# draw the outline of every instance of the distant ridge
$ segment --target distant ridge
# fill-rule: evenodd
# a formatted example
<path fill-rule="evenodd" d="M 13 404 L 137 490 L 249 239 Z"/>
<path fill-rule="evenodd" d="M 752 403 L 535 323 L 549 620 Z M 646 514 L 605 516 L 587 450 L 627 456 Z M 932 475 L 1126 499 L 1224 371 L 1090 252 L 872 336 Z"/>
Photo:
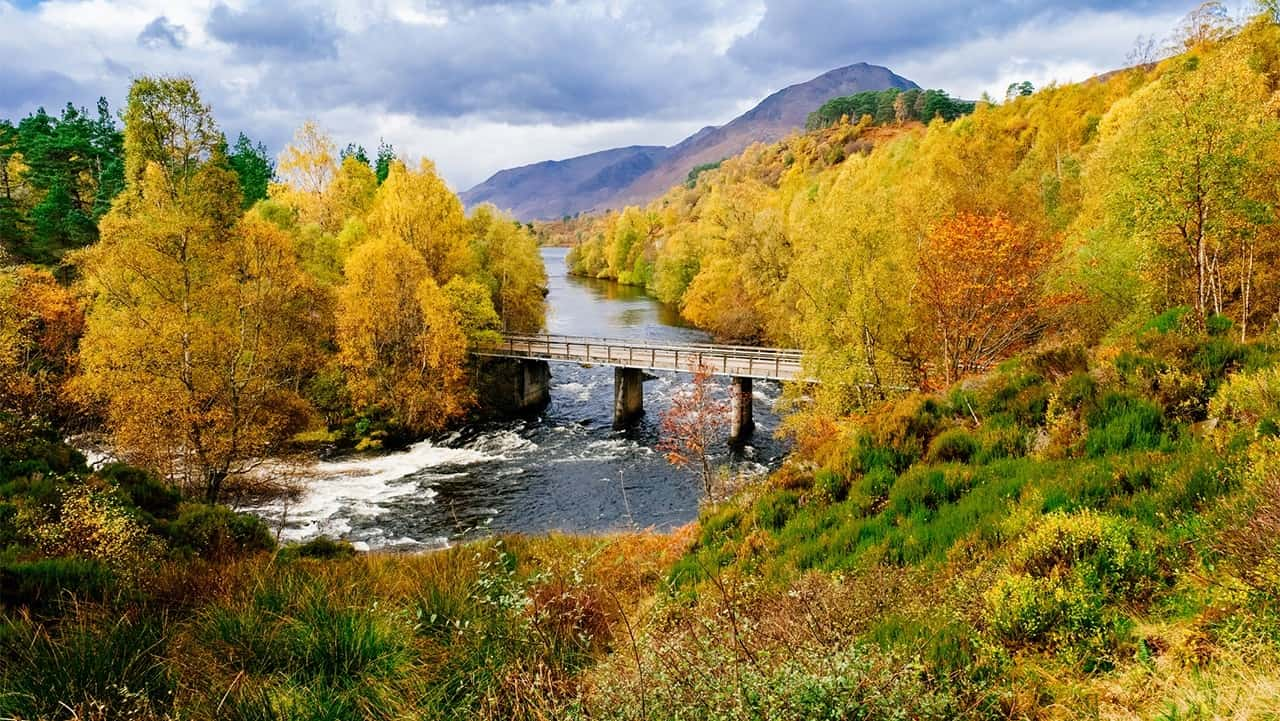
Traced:
<path fill-rule="evenodd" d="M 612 149 L 557 161 L 546 161 L 501 171 L 460 195 L 467 207 L 489 202 L 523 220 L 553 219 L 572 214 L 645 203 L 686 178 L 691 168 L 738 154 L 754 142 L 774 142 L 803 127 L 808 114 L 830 98 L 871 90 L 918 88 L 916 84 L 881 66 L 859 63 L 830 71 L 809 81 L 793 85 L 773 93 L 749 111 L 722 126 L 707 126 L 674 146 L 634 146 Z"/>

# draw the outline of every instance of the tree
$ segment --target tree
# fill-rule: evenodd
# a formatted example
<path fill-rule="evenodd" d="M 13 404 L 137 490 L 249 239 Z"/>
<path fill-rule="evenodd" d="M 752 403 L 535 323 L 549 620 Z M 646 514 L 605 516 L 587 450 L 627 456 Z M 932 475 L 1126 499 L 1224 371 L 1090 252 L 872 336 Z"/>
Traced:
<path fill-rule="evenodd" d="M 312 358 L 308 323 L 313 304 L 304 274 L 299 273 L 290 237 L 277 226 L 253 214 L 240 219 L 241 188 L 223 153 L 224 141 L 190 79 L 141 78 L 131 87 L 125 132 L 127 191 L 102 221 L 102 240 L 79 258 L 90 303 L 80 354 L 82 370 L 77 390 L 100 407 L 120 453 L 217 502 L 228 482 L 246 477 L 308 422 L 309 410 L 295 390 Z"/>
<path fill-rule="evenodd" d="M 459 316 L 448 296 L 432 278 L 427 262 L 410 244 L 393 236 L 377 236 L 356 248 L 346 264 L 346 284 L 338 291 L 337 334 L 340 362 L 346 371 L 349 390 L 358 407 L 387 410 L 395 423 L 418 433 L 437 431 L 461 415 L 472 401 L 464 370 L 468 345 Z"/>
<path fill-rule="evenodd" d="M 313 223 L 325 226 L 330 219 L 326 216 L 324 196 L 339 169 L 336 147 L 330 137 L 313 121 L 306 121 L 295 133 L 293 140 L 280 154 L 277 170 L 279 182 L 271 186 L 270 196 L 294 208 L 300 223 L 305 224 Z"/>
<path fill-rule="evenodd" d="M 1045 293 L 1043 284 L 1056 250 L 1053 244 L 1025 225 L 1014 224 L 1006 216 L 959 213 L 930 229 L 918 253 L 917 311 L 931 355 L 948 385 L 967 373 L 983 369 L 1034 340 L 1047 327 L 1044 313 L 1053 302 Z"/>
<path fill-rule="evenodd" d="M 711 370 L 707 365 L 701 364 L 695 367 L 691 382 L 680 387 L 672 397 L 671 407 L 663 414 L 660 426 L 662 437 L 658 447 L 672 465 L 680 467 L 695 467 L 702 482 L 705 495 L 709 498 L 713 492 L 714 470 L 711 464 L 712 449 L 725 438 L 729 424 L 729 409 L 727 401 L 715 395 L 715 385 Z"/>
<path fill-rule="evenodd" d="M 25 418 L 33 416 L 56 422 L 66 421 L 72 412 L 64 398 L 64 387 L 77 368 L 77 349 L 84 322 L 83 308 L 73 292 L 59 284 L 50 272 L 27 267 L 0 272 L 0 412 L 14 412 Z"/>
<path fill-rule="evenodd" d="M 1034 85 L 1029 81 L 1024 81 L 1012 83 L 1007 87 L 1006 94 L 1006 101 L 1011 101 L 1021 97 L 1031 96 L 1034 92 Z"/>
<path fill-rule="evenodd" d="M 391 166 L 397 159 L 394 149 L 390 144 L 380 141 L 374 166 L 377 183 L 380 185 L 385 181 L 390 171 Z"/>
<path fill-rule="evenodd" d="M 1190 50 L 1203 45 L 1223 40 L 1232 32 L 1233 25 L 1229 11 L 1221 2 L 1212 1 L 1203 3 L 1186 15 L 1176 33 L 1174 38 L 1182 44 L 1182 49 Z"/>
<path fill-rule="evenodd" d="M 38 262 L 55 262 L 67 250 L 91 244 L 98 238 L 97 223 L 123 186 L 122 140 L 105 100 L 99 100 L 96 120 L 86 111 L 68 104 L 57 118 L 40 109 L 20 122 L 14 134 L 9 131 L 10 141 L 0 154 L 5 164 L 4 200 L 0 200 L 0 233 L 7 224 L 12 234 L 21 226 L 22 232 L 10 243 L 23 257 Z M 3 215 L 10 215 L 10 222 L 5 222 Z"/>
<path fill-rule="evenodd" d="M 444 285 L 448 280 L 473 268 L 474 261 L 467 238 L 466 221 L 461 202 L 438 175 L 430 161 L 424 159 L 418 171 L 410 171 L 399 161 L 392 165 L 387 179 L 378 189 L 367 217 L 369 235 L 397 239 L 407 244 L 420 254 L 437 285 Z"/>
<path fill-rule="evenodd" d="M 478 267 L 477 275 L 488 288 L 493 307 L 500 318 L 500 329 L 514 332 L 529 333 L 540 331 L 543 327 L 546 307 L 544 293 L 548 281 L 534 235 L 526 228 L 518 225 L 498 213 L 492 206 L 485 205 L 476 209 L 468 221 L 472 247 Z"/>
<path fill-rule="evenodd" d="M 267 198 L 269 186 L 275 175 L 275 164 L 268 154 L 266 146 L 262 143 L 254 144 L 244 133 L 240 133 L 228 159 L 230 166 L 237 173 L 243 196 L 242 208 L 248 209 L 259 201 Z"/>
<path fill-rule="evenodd" d="M 371 165 L 367 152 L 363 145 L 359 145 L 354 143 L 349 143 L 340 153 L 339 161 L 345 161 L 349 157 L 366 166 Z"/>
<path fill-rule="evenodd" d="M 1270 92 L 1262 75 L 1252 68 L 1257 59 L 1246 37 L 1203 58 L 1191 54 L 1115 112 L 1091 171 L 1106 187 L 1100 195 L 1101 224 L 1108 234 L 1140 251 L 1137 269 L 1152 311 L 1179 304 L 1190 305 L 1201 328 L 1210 315 L 1229 313 L 1244 327 L 1255 309 L 1252 279 L 1260 232 L 1275 224 L 1274 168 L 1280 124 L 1265 108 Z"/>

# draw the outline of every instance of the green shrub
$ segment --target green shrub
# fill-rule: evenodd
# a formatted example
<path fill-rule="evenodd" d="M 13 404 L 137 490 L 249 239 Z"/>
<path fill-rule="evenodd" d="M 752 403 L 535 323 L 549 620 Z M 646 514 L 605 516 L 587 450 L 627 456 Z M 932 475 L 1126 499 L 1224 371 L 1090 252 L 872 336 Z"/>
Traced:
<path fill-rule="evenodd" d="M 918 510 L 936 510 L 944 504 L 955 502 L 972 486 L 974 479 L 972 472 L 968 469 L 956 466 L 916 466 L 899 476 L 890 493 L 890 501 L 894 512 L 900 515 L 908 515 Z"/>
<path fill-rule="evenodd" d="M 826 469 L 820 469 L 815 473 L 813 481 L 813 490 L 815 499 L 823 503 L 837 503 L 843 501 L 847 498 L 850 487 L 849 481 L 842 474 Z"/>
<path fill-rule="evenodd" d="M 1030 427 L 1042 424 L 1048 407 L 1051 388 L 1043 376 L 1037 373 L 1019 373 L 1007 372 L 996 376 L 985 389 L 986 394 L 979 410 L 985 423 L 1019 425 Z"/>
<path fill-rule="evenodd" d="M 1127 521 L 1086 510 L 1071 514 L 1051 513 L 1016 545 L 1007 570 L 984 595 L 988 609 L 988 623 L 1000 638 L 1013 645 L 1041 645 L 1057 649 L 1089 670 L 1107 668 L 1114 663 L 1115 653 L 1128 625 L 1122 606 L 1143 599 L 1166 581 L 1157 554 L 1146 539 Z"/>
<path fill-rule="evenodd" d="M 1177 306 L 1168 309 L 1146 323 L 1141 330 L 1145 332 L 1154 332 L 1164 334 L 1172 333 L 1185 327 L 1185 321 L 1191 310 L 1188 306 Z"/>
<path fill-rule="evenodd" d="M 321 536 L 303 543 L 290 545 L 285 548 L 288 555 L 292 557 L 319 559 L 335 559 L 348 558 L 355 555 L 356 551 L 350 542 L 340 539 L 331 539 L 326 536 Z"/>
<path fill-rule="evenodd" d="M 926 456 L 926 460 L 931 463 L 940 463 L 950 462 L 967 463 L 978 451 L 979 445 L 973 434 L 963 428 L 954 428 L 938 434 L 930 444 Z"/>
<path fill-rule="evenodd" d="M 58 605 L 65 600 L 101 601 L 115 589 L 116 579 L 109 567 L 97 560 L 74 558 L 51 558 L 31 561 L 0 564 L 0 604 L 44 609 Z"/>
<path fill-rule="evenodd" d="M 1256 427 L 1268 418 L 1274 422 L 1280 415 L 1280 364 L 1263 370 L 1235 374 L 1220 385 L 1209 405 L 1209 414 L 1225 421 Z"/>
<path fill-rule="evenodd" d="M 182 495 L 174 488 L 147 471 L 121 463 L 112 463 L 99 470 L 97 475 L 115 486 L 128 504 L 147 514 L 153 519 L 171 519 L 176 518 Z"/>
<path fill-rule="evenodd" d="M 1164 418 L 1159 408 L 1147 401 L 1122 394 L 1112 393 L 1104 397 L 1098 407 L 1087 415 L 1089 430 L 1085 444 L 1088 454 L 1095 457 L 1121 452 L 1132 449 L 1150 449 L 1159 447 L 1168 440 Z"/>
<path fill-rule="evenodd" d="M 34 475 L 61 475 L 87 472 L 84 456 L 64 442 L 60 434 L 45 421 L 28 417 L 22 417 L 0 410 L 0 484 L 16 479 Z"/>
<path fill-rule="evenodd" d="M 1158 581 L 1157 559 L 1149 544 L 1131 522 L 1083 509 L 1071 514 L 1051 513 L 1032 531 L 1020 541 L 1013 554 L 1011 566 L 1016 571 L 1040 578 L 1055 578 L 1071 573 L 1079 574 L 1086 583 L 1107 593 L 1132 598 L 1142 590 L 1154 588 Z"/>
<path fill-rule="evenodd" d="M 1006 426 L 984 428 L 977 438 L 978 449 L 970 460 L 980 464 L 987 464 L 997 460 L 1023 457 L 1027 452 L 1027 433 L 1020 426 Z"/>
<path fill-rule="evenodd" d="M 799 506 L 800 497 L 797 492 L 784 490 L 769 493 L 760 498 L 755 504 L 756 516 L 758 522 L 762 527 L 774 531 L 780 530 L 794 514 Z"/>
<path fill-rule="evenodd" d="M 264 522 L 251 514 L 237 513 L 222 505 L 184 504 L 180 509 L 178 518 L 169 525 L 168 532 L 173 545 L 179 549 L 210 557 L 226 557 L 273 549 L 275 545 L 272 535 Z"/>

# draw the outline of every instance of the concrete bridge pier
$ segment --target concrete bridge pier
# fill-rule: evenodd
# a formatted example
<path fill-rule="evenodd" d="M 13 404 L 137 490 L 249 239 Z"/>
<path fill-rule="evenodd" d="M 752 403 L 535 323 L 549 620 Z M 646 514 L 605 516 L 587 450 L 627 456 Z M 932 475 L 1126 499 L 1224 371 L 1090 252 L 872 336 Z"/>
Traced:
<path fill-rule="evenodd" d="M 753 386 L 752 377 L 736 377 L 731 378 L 730 395 L 731 415 L 730 442 L 734 443 L 742 441 L 750 437 L 755 427 L 752 410 L 753 394 Z"/>
<path fill-rule="evenodd" d="M 618 429 L 625 428 L 644 414 L 643 405 L 643 383 L 650 378 L 642 369 L 621 367 L 615 367 L 614 387 L 615 393 L 613 428 Z"/>
<path fill-rule="evenodd" d="M 519 364 L 515 390 L 516 395 L 515 400 L 517 408 L 522 412 L 539 412 L 550 404 L 550 387 L 551 375 L 549 362 L 541 360 L 521 360 Z"/>

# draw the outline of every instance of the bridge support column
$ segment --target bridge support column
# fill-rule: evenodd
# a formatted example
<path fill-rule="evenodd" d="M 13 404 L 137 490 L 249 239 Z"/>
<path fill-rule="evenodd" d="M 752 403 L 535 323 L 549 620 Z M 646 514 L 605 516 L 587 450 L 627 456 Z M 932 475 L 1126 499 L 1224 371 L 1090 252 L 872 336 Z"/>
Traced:
<path fill-rule="evenodd" d="M 550 405 L 550 387 L 551 375 L 549 363 L 543 360 L 522 360 L 520 364 L 520 369 L 516 391 L 517 395 L 516 400 L 519 410 L 523 412 L 538 412 Z"/>
<path fill-rule="evenodd" d="M 634 368 L 615 367 L 615 395 L 613 428 L 618 429 L 626 427 L 643 414 L 643 383 L 646 378 L 646 374 L 643 370 Z"/>
<path fill-rule="evenodd" d="M 750 437 L 755 427 L 752 410 L 753 392 L 753 386 L 752 379 L 747 377 L 732 377 L 731 382 L 730 394 L 731 408 L 731 419 L 730 442 L 738 442 Z"/>

